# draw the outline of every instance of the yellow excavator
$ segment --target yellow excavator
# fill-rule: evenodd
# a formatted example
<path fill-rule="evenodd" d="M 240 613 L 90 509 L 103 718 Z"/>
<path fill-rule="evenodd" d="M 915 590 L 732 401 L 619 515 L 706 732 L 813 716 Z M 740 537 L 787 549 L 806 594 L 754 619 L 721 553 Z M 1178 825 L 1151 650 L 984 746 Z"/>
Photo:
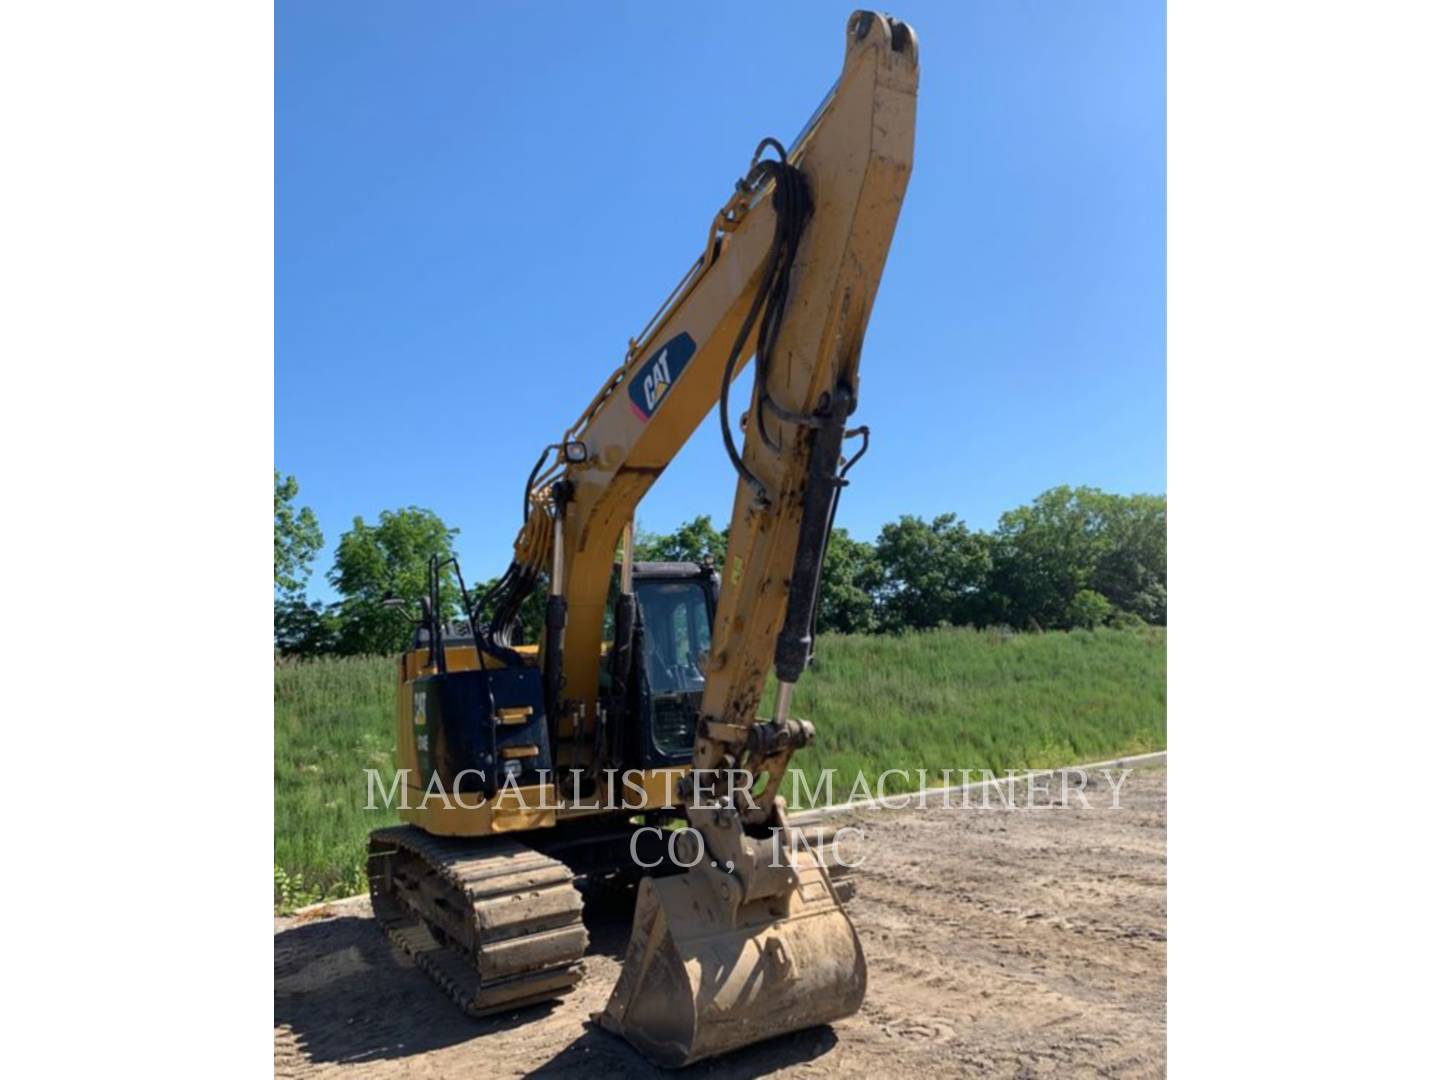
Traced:
<path fill-rule="evenodd" d="M 710 228 L 701 254 L 574 424 L 542 454 L 526 483 L 513 563 L 482 598 L 468 595 L 458 565 L 433 563 L 412 646 L 400 659 L 396 733 L 402 825 L 372 833 L 367 870 L 377 922 L 466 1012 L 481 1016 L 562 997 L 580 981 L 587 942 L 581 890 L 636 884 L 634 925 L 623 969 L 599 1021 L 659 1065 L 676 1067 L 793 1030 L 835 1021 L 859 1010 L 867 981 L 862 948 L 826 859 L 788 824 L 780 785 L 791 755 L 816 737 L 812 723 L 790 715 L 794 685 L 810 661 L 821 566 L 841 487 L 868 442 L 868 429 L 853 426 L 862 342 L 912 167 L 918 68 L 917 36 L 905 22 L 861 10 L 846 22 L 843 71 L 803 131 L 788 147 L 766 138 Z M 632 524 L 637 504 L 718 401 L 723 444 L 737 476 L 724 564 L 636 562 Z M 539 588 L 548 592 L 537 645 L 516 642 L 521 606 Z M 734 433 L 729 386 L 753 357 L 754 391 Z M 465 618 L 445 619 L 440 589 L 454 570 Z M 772 667 L 778 687 L 771 718 L 757 716 Z"/>

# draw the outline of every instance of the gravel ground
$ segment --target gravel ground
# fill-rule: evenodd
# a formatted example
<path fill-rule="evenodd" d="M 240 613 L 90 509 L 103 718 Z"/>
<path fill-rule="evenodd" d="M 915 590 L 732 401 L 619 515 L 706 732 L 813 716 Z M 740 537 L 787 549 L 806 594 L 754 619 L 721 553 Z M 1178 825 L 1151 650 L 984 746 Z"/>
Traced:
<path fill-rule="evenodd" d="M 693 1066 L 685 1075 L 754 1077 L 767 1075 L 1154 1076 L 1166 1071 L 1166 772 L 1160 767 L 1137 770 L 1123 785 L 1117 810 L 1103 781 L 1087 792 L 1092 808 L 1014 811 L 940 808 L 870 811 L 848 819 L 864 827 L 857 896 L 850 907 L 869 965 L 869 989 L 861 1013 L 829 1027 L 800 1032 Z M 364 901 L 349 901 L 307 916 L 275 919 L 275 1067 L 278 1076 L 505 1077 L 647 1076 L 655 1072 L 622 1041 L 586 1022 L 602 1006 L 617 975 L 629 931 L 629 911 L 616 902 L 586 908 L 591 942 L 585 982 L 562 1002 L 476 1022 L 465 1017 L 379 935 Z"/>

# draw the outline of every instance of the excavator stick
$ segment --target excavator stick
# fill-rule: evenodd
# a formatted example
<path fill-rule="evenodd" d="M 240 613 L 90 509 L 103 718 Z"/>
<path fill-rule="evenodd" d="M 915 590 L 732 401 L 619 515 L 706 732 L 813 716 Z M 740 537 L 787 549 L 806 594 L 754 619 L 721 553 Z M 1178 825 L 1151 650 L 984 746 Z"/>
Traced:
<path fill-rule="evenodd" d="M 720 382 L 720 426 L 739 475 L 691 772 L 681 785 L 695 848 L 675 860 L 691 868 L 678 875 L 642 881 L 625 965 L 599 1023 L 626 1038 L 657 1065 L 675 1068 L 785 1033 L 842 1019 L 860 1009 L 867 983 L 861 943 L 825 866 L 810 852 L 794 847 L 778 790 L 792 753 L 814 739 L 814 725 L 789 717 L 792 690 L 810 660 L 820 566 L 848 465 L 843 456 L 848 420 L 856 403 L 860 347 L 911 169 L 919 48 L 908 24 L 863 10 L 848 20 L 843 74 L 810 126 L 770 169 L 775 245 L 749 319 L 764 311 L 754 349 L 756 371 L 743 456 L 733 447 L 727 417 L 728 366 Z M 759 722 L 756 708 L 771 670 L 778 682 L 774 719 Z M 732 367 L 750 331 L 743 328 L 730 356 Z"/>
<path fill-rule="evenodd" d="M 781 1034 L 841 1019 L 859 1010 L 866 989 L 866 965 L 856 932 L 838 900 L 825 868 L 803 851 L 794 858 L 798 886 L 783 895 L 741 904 L 731 919 L 727 884 L 716 875 L 693 873 L 642 881 L 624 969 L 599 1022 L 624 1037 L 653 1062 L 663 1067 L 678 1067 Z"/>

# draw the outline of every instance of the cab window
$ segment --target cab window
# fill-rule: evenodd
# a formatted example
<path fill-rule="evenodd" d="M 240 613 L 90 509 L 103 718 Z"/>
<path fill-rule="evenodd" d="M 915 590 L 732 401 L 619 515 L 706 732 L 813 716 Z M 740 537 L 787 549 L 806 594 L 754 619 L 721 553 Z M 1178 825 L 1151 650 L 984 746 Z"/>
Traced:
<path fill-rule="evenodd" d="M 694 726 L 704 685 L 704 673 L 710 650 L 710 617 L 705 592 L 698 580 L 685 582 L 637 582 L 636 591 L 644 627 L 644 659 L 651 697 L 652 734 L 657 749 L 666 754 L 686 754 L 693 748 Z"/>

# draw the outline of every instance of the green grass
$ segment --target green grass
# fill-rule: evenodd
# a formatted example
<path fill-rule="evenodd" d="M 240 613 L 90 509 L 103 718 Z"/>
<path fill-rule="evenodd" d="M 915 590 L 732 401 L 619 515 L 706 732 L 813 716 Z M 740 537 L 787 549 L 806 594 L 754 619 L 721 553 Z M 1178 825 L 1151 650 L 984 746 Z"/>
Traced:
<path fill-rule="evenodd" d="M 886 793 L 917 788 L 924 768 L 927 786 L 941 783 L 940 770 L 1041 768 L 1165 748 L 1166 638 L 1163 630 L 1020 634 L 954 629 L 897 636 L 822 636 L 815 664 L 796 689 L 793 714 L 816 722 L 817 744 L 796 757 L 813 788 L 823 767 L 834 770 L 833 791 L 837 802 L 847 797 L 860 770 L 871 783 L 886 768 L 908 769 L 910 782 L 887 777 Z M 390 811 L 366 811 L 365 768 L 380 768 L 387 784 L 392 772 L 394 662 L 387 658 L 348 658 L 279 665 L 275 670 L 275 902 L 278 910 L 364 890 L 363 855 L 367 832 L 398 819 Z"/>
<path fill-rule="evenodd" d="M 939 786 L 942 771 L 1046 768 L 1165 748 L 1166 638 L 1163 630 L 1128 631 L 1108 630 L 1022 634 L 956 629 L 891 636 L 823 637 L 813 666 L 797 686 L 791 713 L 815 721 L 818 740 L 794 759 L 813 791 L 822 769 L 832 769 L 834 801 L 845 801 L 862 769 L 872 789 L 881 771 L 893 768 L 909 771 L 909 777 L 887 776 L 885 793 L 919 789 L 920 785 Z M 767 716 L 773 697 L 773 685 L 760 711 Z M 788 779 L 781 792 L 789 797 L 793 787 Z"/>
<path fill-rule="evenodd" d="M 395 661 L 383 657 L 333 658 L 275 667 L 275 813 L 274 818 L 275 904 L 284 909 L 327 898 L 365 891 L 364 860 L 365 838 L 371 829 L 399 820 L 393 812 L 367 811 L 366 768 L 380 768 L 387 782 L 393 775 Z"/>

